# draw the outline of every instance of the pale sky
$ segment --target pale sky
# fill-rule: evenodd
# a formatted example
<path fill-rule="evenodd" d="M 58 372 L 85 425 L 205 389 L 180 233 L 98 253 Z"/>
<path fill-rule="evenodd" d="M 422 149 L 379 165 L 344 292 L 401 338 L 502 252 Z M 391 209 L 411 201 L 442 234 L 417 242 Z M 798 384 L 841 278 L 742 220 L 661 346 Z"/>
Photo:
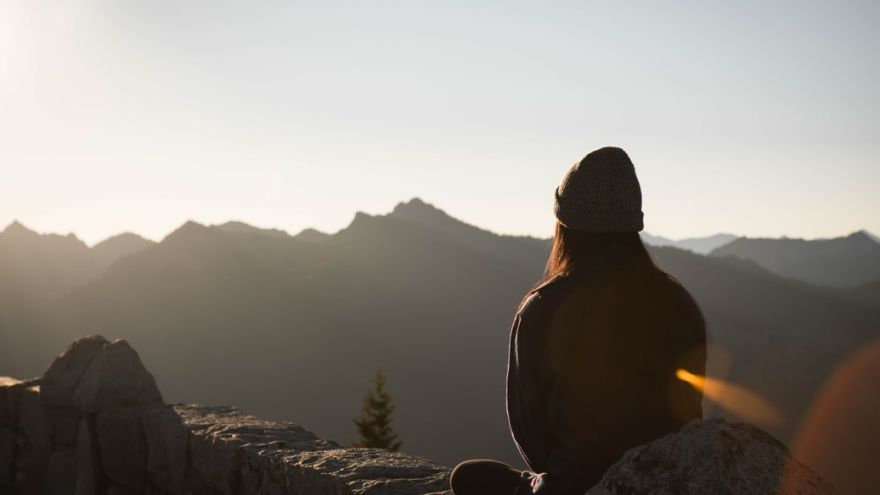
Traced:
<path fill-rule="evenodd" d="M 415 195 L 470 223 L 504 233 L 549 236 L 553 227 L 552 192 L 570 165 L 592 149 L 607 145 L 623 146 L 632 157 L 643 188 L 646 231 L 675 238 L 725 232 L 752 236 L 831 237 L 864 228 L 880 234 L 880 5 L 876 2 L 568 2 L 460 1 L 256 2 L 103 0 L 0 0 L 0 229 L 15 218 L 40 232 L 73 232 L 90 244 L 125 230 L 158 240 L 188 219 L 212 224 L 234 219 L 295 232 L 309 226 L 333 233 L 349 223 L 357 210 L 380 214 Z"/>

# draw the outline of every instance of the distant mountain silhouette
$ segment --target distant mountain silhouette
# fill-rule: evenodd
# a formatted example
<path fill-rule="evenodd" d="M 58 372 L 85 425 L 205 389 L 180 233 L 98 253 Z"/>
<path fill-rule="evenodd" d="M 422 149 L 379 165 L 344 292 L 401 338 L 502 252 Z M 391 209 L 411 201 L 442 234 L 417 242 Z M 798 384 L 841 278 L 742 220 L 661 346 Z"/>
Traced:
<path fill-rule="evenodd" d="M 821 240 L 741 238 L 714 250 L 709 255 L 715 257 L 732 256 L 753 261 L 759 265 L 776 274 L 816 285 L 834 287 L 850 287 L 871 282 L 880 279 L 880 245 L 876 242 L 863 230 L 845 237 Z"/>
<path fill-rule="evenodd" d="M 713 250 L 730 242 L 738 237 L 731 234 L 717 234 L 705 237 L 687 238 L 679 240 L 674 240 L 659 236 L 653 235 L 647 232 L 643 232 L 641 236 L 644 242 L 650 245 L 660 247 L 665 246 L 669 246 L 687 250 L 700 254 L 707 254 Z"/>
<path fill-rule="evenodd" d="M 870 283 L 844 289 L 844 293 L 849 299 L 857 301 L 871 307 L 880 307 L 880 280 L 869 282 Z"/>
<path fill-rule="evenodd" d="M 277 237 L 289 237 L 288 233 L 282 230 L 276 229 L 263 229 L 255 227 L 239 221 L 230 221 L 213 227 L 226 232 L 235 233 L 257 235 L 265 235 Z"/>
<path fill-rule="evenodd" d="M 156 243 L 133 233 L 123 233 L 107 239 L 96 244 L 91 248 L 92 254 L 99 266 L 103 269 L 107 268 L 118 260 L 126 256 L 155 245 Z"/>
<path fill-rule="evenodd" d="M 521 464 L 507 429 L 504 405 L 504 384 L 509 330 L 517 302 L 541 273 L 549 248 L 549 240 L 499 235 L 468 225 L 421 201 L 412 199 L 385 215 L 357 214 L 349 226 L 334 234 L 266 235 L 263 229 L 210 227 L 189 221 L 158 243 L 118 259 L 98 276 L 79 285 L 21 305 L 15 320 L 0 319 L 0 375 L 31 376 L 41 373 L 53 354 L 75 336 L 98 333 L 128 339 L 153 371 L 167 399 L 238 405 L 253 413 L 272 418 L 286 418 L 309 426 L 321 435 L 345 442 L 355 439 L 351 418 L 357 412 L 377 366 L 384 369 L 397 406 L 394 424 L 408 451 L 451 463 L 465 457 L 494 457 Z M 878 336 L 879 307 L 853 298 L 850 292 L 816 287 L 775 275 L 749 261 L 723 257 L 707 257 L 670 247 L 651 248 L 657 262 L 690 288 L 705 313 L 713 346 L 709 371 L 768 397 L 783 410 L 785 423 L 763 426 L 788 442 L 828 373 L 852 352 Z M 32 298 L 5 278 L 0 280 L 1 304 Z M 42 266 L 31 265 L 25 272 L 40 273 Z M 721 412 L 707 404 L 709 415 Z"/>
<path fill-rule="evenodd" d="M 331 236 L 328 234 L 317 230 L 312 228 L 306 228 L 299 233 L 294 237 L 299 240 L 314 243 L 322 243 L 328 240 Z"/>
<path fill-rule="evenodd" d="M 877 242 L 880 243 L 880 237 L 872 233 L 867 231 L 862 231 L 864 232 L 872 239 Z"/>

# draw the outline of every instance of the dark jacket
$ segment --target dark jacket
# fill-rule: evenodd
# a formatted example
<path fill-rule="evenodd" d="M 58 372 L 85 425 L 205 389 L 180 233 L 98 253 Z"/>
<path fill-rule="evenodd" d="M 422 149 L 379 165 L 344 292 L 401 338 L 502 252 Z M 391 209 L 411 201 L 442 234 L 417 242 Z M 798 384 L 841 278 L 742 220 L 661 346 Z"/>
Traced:
<path fill-rule="evenodd" d="M 523 458 L 534 473 L 547 473 L 532 481 L 537 494 L 581 494 L 597 482 L 608 468 L 629 448 L 649 442 L 679 428 L 692 419 L 702 418 L 701 393 L 675 377 L 679 367 L 699 375 L 705 374 L 706 338 L 703 316 L 691 296 L 679 283 L 658 269 L 644 266 L 638 268 L 614 267 L 555 277 L 533 290 L 521 304 L 512 325 L 507 378 L 507 411 L 511 431 Z"/>

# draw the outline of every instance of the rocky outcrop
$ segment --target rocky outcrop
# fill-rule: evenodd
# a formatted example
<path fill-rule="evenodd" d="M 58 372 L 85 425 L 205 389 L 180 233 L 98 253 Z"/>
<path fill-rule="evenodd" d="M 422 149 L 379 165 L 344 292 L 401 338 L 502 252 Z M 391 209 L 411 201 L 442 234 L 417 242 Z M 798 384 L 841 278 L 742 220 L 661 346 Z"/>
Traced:
<path fill-rule="evenodd" d="M 101 336 L 79 339 L 54 361 L 41 380 L 0 379 L 0 493 L 69 495 L 128 494 L 292 495 L 299 494 L 377 495 L 381 494 L 420 495 L 446 489 L 449 469 L 426 459 L 377 449 L 344 448 L 335 442 L 325 440 L 292 423 L 267 421 L 244 414 L 232 407 L 210 407 L 195 405 L 165 405 L 152 375 L 146 370 L 136 352 L 124 341 L 109 342 Z"/>
<path fill-rule="evenodd" d="M 424 458 L 378 449 L 348 448 L 320 438 L 296 424 L 258 419 L 227 406 L 164 405 L 158 387 L 134 350 L 123 341 L 110 342 L 100 336 L 77 340 L 54 361 L 41 381 L 0 378 L 0 493 L 20 495 L 170 495 L 174 494 L 245 495 L 449 495 L 449 469 Z M 692 422 L 676 433 L 628 451 L 587 495 L 676 494 L 779 494 L 826 495 L 832 488 L 806 467 L 791 458 L 784 445 L 756 427 L 716 419 Z"/>
<path fill-rule="evenodd" d="M 54 361 L 42 378 L 43 401 L 47 406 L 70 407 L 80 411 L 95 412 L 116 407 L 156 405 L 164 401 L 151 373 L 145 368 L 136 352 L 123 339 L 111 343 L 99 335 L 79 339 Z"/>
<path fill-rule="evenodd" d="M 681 495 L 723 494 L 823 495 L 832 493 L 832 487 L 815 473 L 792 458 L 784 444 L 762 430 L 744 423 L 729 423 L 720 418 L 691 422 L 676 433 L 668 435 L 651 443 L 630 450 L 606 472 L 601 481 L 586 495 L 672 494 Z"/>

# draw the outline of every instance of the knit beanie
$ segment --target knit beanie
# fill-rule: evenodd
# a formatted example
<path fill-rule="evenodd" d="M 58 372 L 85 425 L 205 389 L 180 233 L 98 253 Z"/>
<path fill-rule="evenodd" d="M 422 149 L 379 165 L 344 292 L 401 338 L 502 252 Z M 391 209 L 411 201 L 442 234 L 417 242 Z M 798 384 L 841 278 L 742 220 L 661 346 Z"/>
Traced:
<path fill-rule="evenodd" d="M 605 147 L 589 153 L 579 162 L 573 165 L 555 191 L 554 213 L 559 222 L 572 230 L 598 233 L 607 232 L 640 232 L 643 228 L 643 214 L 641 210 L 641 192 L 632 161 L 622 149 L 614 147 Z"/>

